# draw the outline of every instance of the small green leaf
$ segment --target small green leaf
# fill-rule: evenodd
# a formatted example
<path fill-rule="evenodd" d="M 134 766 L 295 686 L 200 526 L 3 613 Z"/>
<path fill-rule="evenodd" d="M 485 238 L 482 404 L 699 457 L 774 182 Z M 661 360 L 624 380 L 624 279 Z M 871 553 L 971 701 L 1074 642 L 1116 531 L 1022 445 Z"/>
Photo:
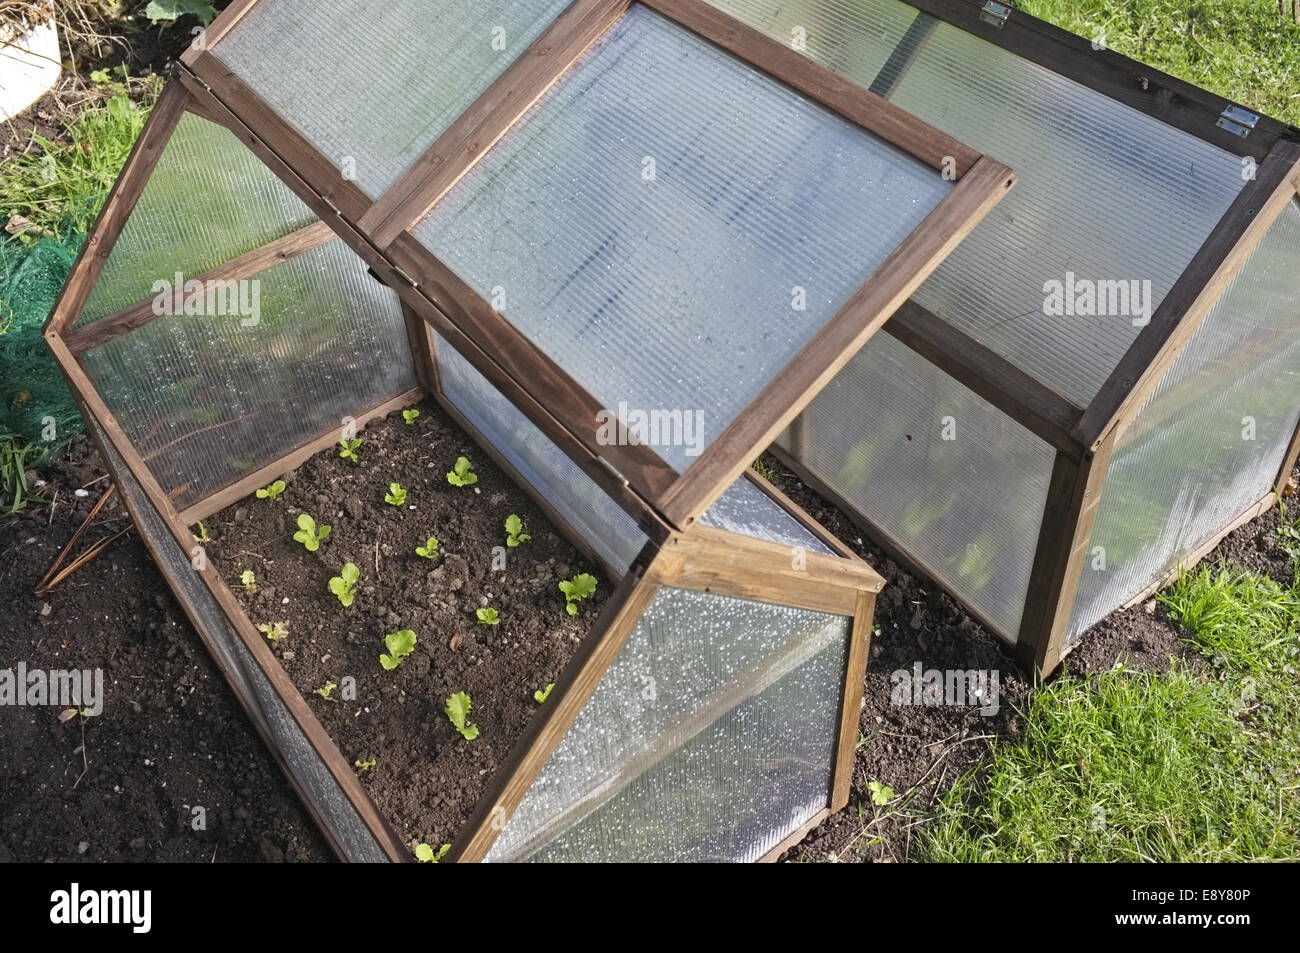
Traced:
<path fill-rule="evenodd" d="M 589 573 L 583 573 L 574 576 L 571 580 L 561 581 L 557 584 L 566 597 L 566 611 L 571 615 L 578 615 L 577 603 L 593 594 L 597 586 L 597 579 Z"/>
<path fill-rule="evenodd" d="M 536 690 L 533 694 L 535 701 L 539 704 L 545 703 L 556 684 L 552 682 L 552 683 L 548 683 L 544 690 Z"/>
<path fill-rule="evenodd" d="M 326 700 L 330 700 L 332 692 L 337 688 L 337 684 L 331 680 L 330 680 L 325 683 L 326 684 L 314 692 Z"/>
<path fill-rule="evenodd" d="M 145 16 L 152 24 L 171 23 L 186 15 L 194 15 L 207 27 L 218 14 L 212 3 L 207 0 L 150 0 L 145 9 Z"/>
<path fill-rule="evenodd" d="M 468 717 L 472 704 L 469 694 L 464 692 L 457 692 L 447 698 L 445 705 L 445 712 L 449 719 L 460 734 L 467 740 L 473 740 L 479 736 L 478 726 L 468 722 Z"/>
<path fill-rule="evenodd" d="M 406 502 L 407 496 L 407 491 L 398 483 L 394 482 L 389 484 L 389 491 L 385 496 L 385 502 L 391 505 L 400 506 Z"/>
<path fill-rule="evenodd" d="M 438 556 L 438 540 L 434 537 L 429 537 L 423 546 L 417 546 L 415 550 L 416 554 L 424 558 L 432 560 Z"/>
<path fill-rule="evenodd" d="M 381 654 L 380 659 L 382 667 L 389 671 L 396 669 L 413 651 L 417 641 L 417 635 L 411 630 L 407 629 L 385 635 L 385 645 L 388 650 L 388 654 Z"/>
<path fill-rule="evenodd" d="M 893 800 L 895 796 L 895 792 L 892 788 L 877 781 L 870 781 L 867 786 L 872 802 L 876 806 L 881 807 L 885 806 Z"/>
<path fill-rule="evenodd" d="M 479 624 L 495 625 L 499 624 L 498 610 L 490 607 L 476 609 L 476 616 Z"/>
<path fill-rule="evenodd" d="M 472 485 L 477 482 L 477 475 L 472 472 L 474 466 L 466 457 L 462 456 L 457 459 L 452 471 L 447 474 L 447 480 L 451 485 L 461 487 Z"/>
<path fill-rule="evenodd" d="M 402 415 L 407 425 L 413 424 L 420 417 L 420 411 L 417 409 L 410 409 L 408 410 L 403 410 Z"/>

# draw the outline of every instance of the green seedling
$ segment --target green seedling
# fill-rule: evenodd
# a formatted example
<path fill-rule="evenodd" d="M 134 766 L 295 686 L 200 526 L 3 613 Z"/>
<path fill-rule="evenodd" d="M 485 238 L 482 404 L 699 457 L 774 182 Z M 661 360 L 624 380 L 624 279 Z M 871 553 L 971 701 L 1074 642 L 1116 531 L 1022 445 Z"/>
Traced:
<path fill-rule="evenodd" d="M 240 580 L 242 586 L 247 593 L 252 594 L 256 592 L 256 583 L 254 571 L 250 570 L 245 570 L 241 573 Z"/>
<path fill-rule="evenodd" d="M 299 529 L 292 537 L 303 545 L 310 552 L 318 551 L 320 544 L 330 535 L 331 527 L 326 524 L 317 525 L 314 519 L 305 512 L 298 516 L 297 523 Z"/>
<path fill-rule="evenodd" d="M 524 524 L 516 514 L 512 514 L 505 519 L 506 543 L 508 547 L 513 548 L 531 540 L 531 536 L 523 532 Z"/>
<path fill-rule="evenodd" d="M 466 740 L 472 740 L 478 737 L 479 733 L 478 725 L 468 722 L 468 716 L 472 706 L 470 695 L 464 692 L 457 692 L 447 698 L 445 706 L 445 712 L 452 724 Z"/>
<path fill-rule="evenodd" d="M 417 546 L 415 551 L 418 556 L 431 560 L 436 559 L 439 554 L 438 547 L 438 540 L 434 537 L 429 537 L 423 546 Z"/>
<path fill-rule="evenodd" d="M 389 491 L 385 496 L 385 502 L 394 506 L 401 506 L 406 502 L 407 496 L 407 491 L 398 483 L 394 482 L 389 484 Z"/>
<path fill-rule="evenodd" d="M 350 440 L 341 438 L 337 444 L 340 448 L 339 457 L 343 459 L 348 460 L 355 464 L 359 464 L 359 458 L 356 452 L 363 442 L 363 438 L 357 438 Z"/>
<path fill-rule="evenodd" d="M 255 496 L 259 499 L 268 499 L 272 501 L 277 501 L 286 488 L 286 484 L 284 480 L 277 480 L 267 487 L 257 490 Z"/>
<path fill-rule="evenodd" d="M 407 425 L 413 424 L 420 416 L 420 411 L 417 409 L 410 409 L 408 410 L 403 410 L 402 415 Z"/>
<path fill-rule="evenodd" d="M 287 637 L 289 629 L 289 625 L 288 621 L 282 621 L 278 622 L 258 624 L 257 628 L 261 632 L 273 643 L 277 643 Z"/>
<path fill-rule="evenodd" d="M 476 616 L 479 624 L 495 625 L 499 624 L 499 618 L 498 611 L 493 608 L 488 607 L 476 609 Z"/>
<path fill-rule="evenodd" d="M 588 573 L 581 573 L 568 580 L 559 582 L 558 586 L 564 594 L 566 599 L 566 610 L 570 616 L 578 615 L 578 603 L 595 592 L 597 584 L 596 578 Z"/>
<path fill-rule="evenodd" d="M 542 690 L 538 690 L 533 693 L 533 697 L 538 704 L 542 704 L 546 702 L 551 692 L 555 686 L 554 682 L 546 684 L 548 685 Z"/>
<path fill-rule="evenodd" d="M 360 772 L 364 772 L 374 767 L 377 763 L 376 759 L 364 760 L 358 759 L 354 761 L 354 767 Z"/>
<path fill-rule="evenodd" d="M 359 578 L 359 569 L 353 562 L 347 562 L 342 568 L 339 575 L 330 579 L 328 585 L 329 591 L 335 595 L 345 609 L 351 606 L 354 601 L 354 590 Z"/>
<path fill-rule="evenodd" d="M 193 535 L 194 542 L 205 545 L 210 542 L 210 538 L 206 529 L 202 521 L 198 521 L 198 533 Z"/>
<path fill-rule="evenodd" d="M 388 654 L 381 654 L 380 661 L 383 668 L 389 671 L 396 669 L 413 651 L 417 641 L 417 635 L 411 630 L 407 629 L 385 635 L 385 645 L 388 650 Z"/>
<path fill-rule="evenodd" d="M 329 680 L 320 688 L 315 690 L 315 693 L 327 701 L 331 699 L 332 692 L 337 688 L 337 684 L 333 680 Z"/>
<path fill-rule="evenodd" d="M 417 861 L 424 863 L 438 863 L 451 849 L 451 844 L 444 844 L 435 852 L 431 846 L 425 843 L 421 843 L 416 845 L 414 852 Z"/>
<path fill-rule="evenodd" d="M 468 458 L 461 456 L 457 460 L 452 471 L 446 475 L 449 484 L 459 487 L 471 486 L 477 482 L 477 475 L 473 472 L 473 465 Z"/>
<path fill-rule="evenodd" d="M 894 799 L 895 793 L 892 787 L 885 785 L 878 781 L 870 781 L 867 786 L 873 804 L 878 807 L 882 807 L 888 804 Z"/>

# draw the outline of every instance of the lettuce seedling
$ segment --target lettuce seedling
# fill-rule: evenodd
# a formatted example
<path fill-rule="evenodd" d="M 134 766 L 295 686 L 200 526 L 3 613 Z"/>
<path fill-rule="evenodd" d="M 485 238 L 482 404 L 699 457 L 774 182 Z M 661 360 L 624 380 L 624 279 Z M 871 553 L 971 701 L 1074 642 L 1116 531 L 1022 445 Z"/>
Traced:
<path fill-rule="evenodd" d="M 293 538 L 304 545 L 307 550 L 311 552 L 317 551 L 321 543 L 329 536 L 331 529 L 330 525 L 322 524 L 318 527 L 313 518 L 305 512 L 298 516 L 297 523 L 299 530 L 294 534 Z"/>
<path fill-rule="evenodd" d="M 413 424 L 420 416 L 420 411 L 417 409 L 410 409 L 408 410 L 403 410 L 402 415 L 406 423 L 409 425 Z"/>
<path fill-rule="evenodd" d="M 416 634 L 411 630 L 407 629 L 385 635 L 385 645 L 388 650 L 388 654 L 381 654 L 380 661 L 383 668 L 389 671 L 396 669 L 413 651 L 417 640 Z"/>
<path fill-rule="evenodd" d="M 255 496 L 259 499 L 268 499 L 272 501 L 276 501 L 286 489 L 286 484 L 284 480 L 276 480 L 272 484 L 265 488 L 257 490 Z"/>
<path fill-rule="evenodd" d="M 199 533 L 193 535 L 194 542 L 205 545 L 210 542 L 210 538 L 206 529 L 202 521 L 197 522 Z"/>
<path fill-rule="evenodd" d="M 373 768 L 377 763 L 376 759 L 364 760 L 358 759 L 354 761 L 354 766 L 358 771 L 360 773 Z"/>
<path fill-rule="evenodd" d="M 477 482 L 477 475 L 473 472 L 473 465 L 466 457 L 462 456 L 457 459 L 452 471 L 446 474 L 449 483 L 454 486 L 461 487 L 473 485 Z"/>
<path fill-rule="evenodd" d="M 518 546 L 523 542 L 531 541 L 531 536 L 523 532 L 524 525 L 518 515 L 512 514 L 505 520 L 506 540 L 507 547 L 514 548 Z"/>
<path fill-rule="evenodd" d="M 477 725 L 468 722 L 468 715 L 472 707 L 471 699 L 468 693 L 458 692 L 446 699 L 445 712 L 452 724 L 466 740 L 472 740 L 478 737 L 479 731 Z"/>
<path fill-rule="evenodd" d="M 493 608 L 488 607 L 476 609 L 476 616 L 479 624 L 498 625 L 499 621 L 498 611 Z"/>
<path fill-rule="evenodd" d="M 555 687 L 555 683 L 552 682 L 547 685 L 544 690 L 535 691 L 533 694 L 535 701 L 539 704 L 545 703 L 554 687 Z"/>
<path fill-rule="evenodd" d="M 245 570 L 241 573 L 240 580 L 242 586 L 247 593 L 252 594 L 256 592 L 256 583 L 254 571 L 250 570 Z"/>
<path fill-rule="evenodd" d="M 363 438 L 357 438 L 350 440 L 341 438 L 338 443 L 340 450 L 339 457 L 343 459 L 349 460 L 355 464 L 359 464 L 359 459 L 356 452 L 363 442 Z"/>
<path fill-rule="evenodd" d="M 333 680 L 329 680 L 320 688 L 315 690 L 315 694 L 317 694 L 327 701 L 331 699 L 332 692 L 337 688 L 337 684 Z"/>
<path fill-rule="evenodd" d="M 431 846 L 425 843 L 418 843 L 414 850 L 414 854 L 418 862 L 438 863 L 451 849 L 451 844 L 444 844 L 435 852 Z"/>
<path fill-rule="evenodd" d="M 407 491 L 398 483 L 394 482 L 389 484 L 389 491 L 385 496 L 385 502 L 394 506 L 401 506 L 406 502 L 407 496 Z"/>
<path fill-rule="evenodd" d="M 341 570 L 339 576 L 333 577 L 329 580 L 328 586 L 331 593 L 335 594 L 344 608 L 350 607 L 354 600 L 354 590 L 359 578 L 359 567 L 348 561 Z"/>
<path fill-rule="evenodd" d="M 597 582 L 596 578 L 588 573 L 581 573 L 566 581 L 560 581 L 558 585 L 566 599 L 566 611 L 572 616 L 576 616 L 578 612 L 577 603 L 593 594 L 596 590 Z"/>
<path fill-rule="evenodd" d="M 415 551 L 417 555 L 427 559 L 433 560 L 439 555 L 438 548 L 438 540 L 434 537 L 429 537 L 423 546 L 417 546 Z"/>
<path fill-rule="evenodd" d="M 259 631 L 266 635 L 267 639 L 273 643 L 277 643 L 288 636 L 289 624 L 287 620 L 285 621 L 259 624 L 257 627 Z"/>

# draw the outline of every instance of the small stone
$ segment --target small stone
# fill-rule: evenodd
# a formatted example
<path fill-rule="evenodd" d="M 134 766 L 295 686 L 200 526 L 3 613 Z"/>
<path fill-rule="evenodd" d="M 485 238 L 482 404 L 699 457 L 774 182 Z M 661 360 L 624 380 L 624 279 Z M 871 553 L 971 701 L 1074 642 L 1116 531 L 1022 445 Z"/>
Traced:
<path fill-rule="evenodd" d="M 248 515 L 248 511 L 246 507 L 240 507 L 235 510 L 234 519 L 235 522 L 242 522 L 246 520 Z"/>
<path fill-rule="evenodd" d="M 86 841 L 81 841 L 78 845 L 77 849 L 79 854 L 84 854 L 88 851 L 90 847 L 90 843 Z"/>
<path fill-rule="evenodd" d="M 48 603 L 43 603 L 40 610 L 40 614 L 43 618 L 49 616 L 52 612 L 52 606 Z"/>
<path fill-rule="evenodd" d="M 1154 599 L 1145 603 L 1143 607 L 1144 611 L 1149 615 L 1155 615 L 1157 604 Z"/>

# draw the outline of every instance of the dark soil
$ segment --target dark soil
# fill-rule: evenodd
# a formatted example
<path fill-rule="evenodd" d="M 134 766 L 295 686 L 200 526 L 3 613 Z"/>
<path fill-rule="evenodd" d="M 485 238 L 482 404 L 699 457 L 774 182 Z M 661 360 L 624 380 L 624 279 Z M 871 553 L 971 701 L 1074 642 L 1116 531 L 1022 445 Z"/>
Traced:
<path fill-rule="evenodd" d="M 405 840 L 441 844 L 452 840 L 539 708 L 532 694 L 556 680 L 611 590 L 602 577 L 595 595 L 583 602 L 577 617 L 568 616 L 558 582 L 582 571 L 600 575 L 547 521 L 545 517 L 434 404 L 425 401 L 413 426 L 396 413 L 364 430 L 358 465 L 340 459 L 336 450 L 323 451 L 287 478 L 288 488 L 279 501 L 247 499 L 208 521 L 210 553 L 256 623 L 289 622 L 289 635 L 274 646 L 282 664 L 349 762 L 377 762 L 359 773 L 365 787 Z M 414 653 L 393 672 L 380 668 L 386 633 L 411 628 L 419 638 Z M 443 712 L 447 697 L 462 690 L 473 698 L 470 720 L 481 729 L 477 739 L 464 740 Z M 333 527 L 329 537 L 314 554 L 292 539 L 299 511 Z M 354 605 L 344 610 L 327 583 L 350 560 L 362 570 Z M 506 550 L 506 571 L 495 571 L 493 548 L 505 545 L 504 521 L 512 513 L 520 516 L 533 540 Z M 472 487 L 452 487 L 445 477 L 460 454 L 474 461 L 478 482 Z M 355 699 L 343 699 L 341 687 L 328 700 L 315 693 L 330 680 L 343 687 L 355 678 Z M 441 555 L 432 562 L 414 553 L 431 536 L 438 538 Z M 393 481 L 409 493 L 404 506 L 392 506 L 383 499 Z M 486 606 L 499 610 L 499 625 L 480 624 L 475 611 Z M 242 571 L 254 571 L 257 591 L 249 594 L 238 583 Z"/>
<path fill-rule="evenodd" d="M 0 598 L 8 612 L 0 645 L 0 669 L 15 669 L 21 660 L 31 669 L 103 669 L 105 706 L 99 717 L 58 722 L 59 709 L 0 706 L 0 861 L 324 861 L 332 856 L 172 597 L 135 533 L 122 537 L 90 565 L 39 600 L 31 592 L 107 486 L 98 459 L 82 437 L 46 468 L 48 497 L 58 496 L 54 506 L 35 504 L 20 516 L 0 521 Z M 114 499 L 84 539 L 88 543 L 111 536 L 130 522 Z M 194 830 L 194 806 L 206 811 L 206 830 Z"/>

